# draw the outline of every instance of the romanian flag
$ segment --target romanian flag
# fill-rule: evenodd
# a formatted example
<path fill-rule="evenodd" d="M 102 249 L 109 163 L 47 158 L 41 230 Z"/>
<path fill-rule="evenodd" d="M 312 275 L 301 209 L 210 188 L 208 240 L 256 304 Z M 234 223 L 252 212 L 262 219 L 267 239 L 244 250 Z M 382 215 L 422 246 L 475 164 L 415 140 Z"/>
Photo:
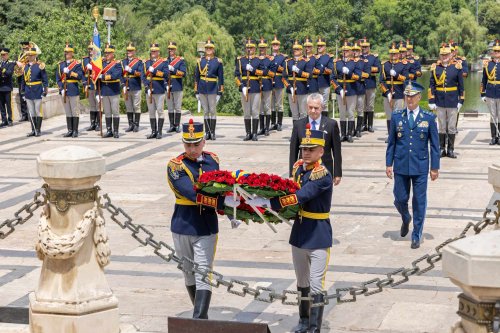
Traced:
<path fill-rule="evenodd" d="M 100 45 L 100 38 L 99 33 L 97 27 L 97 22 L 95 22 L 93 32 L 93 42 L 92 40 L 93 47 L 91 64 L 92 66 L 92 80 L 95 84 L 97 80 L 97 79 L 101 73 L 103 68 L 102 63 L 102 59 Z"/>

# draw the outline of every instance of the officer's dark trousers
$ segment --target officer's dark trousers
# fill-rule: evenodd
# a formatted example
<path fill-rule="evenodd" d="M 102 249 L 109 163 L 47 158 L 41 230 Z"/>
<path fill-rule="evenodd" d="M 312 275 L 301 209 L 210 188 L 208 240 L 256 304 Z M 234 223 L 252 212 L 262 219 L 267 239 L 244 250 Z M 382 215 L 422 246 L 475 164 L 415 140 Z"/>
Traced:
<path fill-rule="evenodd" d="M 7 91 L 7 92 L 2 91 L 1 93 L 0 91 L 0 110 L 2 121 L 2 122 L 6 123 L 7 122 L 12 122 L 12 118 L 11 97 L 11 91 Z"/>
<path fill-rule="evenodd" d="M 401 215 L 404 223 L 409 223 L 410 219 L 410 215 L 408 207 L 408 203 L 410 195 L 410 188 L 413 187 L 413 196 L 412 200 L 413 216 L 413 225 L 412 240 L 420 241 L 421 240 L 427 204 L 427 186 L 428 174 L 416 175 L 411 176 L 398 174 L 394 174 L 394 198 L 395 196 L 394 204 L 398 211 Z"/>

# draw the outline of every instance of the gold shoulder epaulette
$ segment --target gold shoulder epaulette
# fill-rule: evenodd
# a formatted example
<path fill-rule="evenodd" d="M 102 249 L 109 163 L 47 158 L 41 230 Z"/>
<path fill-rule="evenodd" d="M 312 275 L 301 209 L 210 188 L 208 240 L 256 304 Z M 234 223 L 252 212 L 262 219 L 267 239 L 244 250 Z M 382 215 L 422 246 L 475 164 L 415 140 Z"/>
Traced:
<path fill-rule="evenodd" d="M 46 66 L 44 62 L 38 61 L 39 67 L 41 70 L 44 70 Z"/>
<path fill-rule="evenodd" d="M 382 60 L 381 65 L 383 65 L 388 61 L 383 61 Z"/>
<path fill-rule="evenodd" d="M 378 54 L 376 53 L 372 54 L 376 57 L 378 57 Z"/>
<path fill-rule="evenodd" d="M 436 69 L 436 63 L 433 63 L 431 66 L 430 70 L 431 68 L 431 72 L 432 71 Z"/>
<path fill-rule="evenodd" d="M 462 62 L 461 61 L 457 61 L 455 64 L 455 67 L 458 69 L 462 69 Z"/>
<path fill-rule="evenodd" d="M 414 54 L 414 59 L 417 60 L 421 59 L 420 58 L 419 56 L 415 55 Z"/>
<path fill-rule="evenodd" d="M 237 56 L 237 60 L 240 60 L 242 57 L 243 56 Z"/>
<path fill-rule="evenodd" d="M 409 63 L 413 64 L 415 62 L 413 61 L 415 60 L 411 59 L 410 58 Z"/>
<path fill-rule="evenodd" d="M 404 64 L 407 64 L 408 63 L 407 59 L 404 59 L 400 61 Z"/>
<path fill-rule="evenodd" d="M 218 155 L 212 152 L 208 152 L 206 151 L 203 153 L 210 155 L 216 162 L 217 164 L 221 163 L 219 161 L 219 157 L 217 156 Z"/>
<path fill-rule="evenodd" d="M 222 64 L 222 59 L 218 58 L 217 57 L 218 62 Z"/>
<path fill-rule="evenodd" d="M 267 55 L 267 58 L 271 60 L 274 60 L 274 56 L 270 55 Z"/>
<path fill-rule="evenodd" d="M 294 169 L 299 167 L 299 166 L 303 165 L 303 161 L 304 160 L 300 159 L 296 161 L 293 166 Z"/>
<path fill-rule="evenodd" d="M 364 61 L 365 62 L 369 62 L 369 60 L 365 58 Z"/>
<path fill-rule="evenodd" d="M 317 166 L 313 169 L 309 178 L 311 180 L 315 180 L 320 179 L 324 177 L 328 174 L 328 170 L 322 165 L 318 165 L 320 166 Z"/>
<path fill-rule="evenodd" d="M 168 168 L 175 171 L 178 171 L 182 169 L 182 163 L 183 165 L 182 159 L 184 158 L 184 154 L 182 154 L 175 158 L 173 158 L 171 159 L 168 164 Z"/>

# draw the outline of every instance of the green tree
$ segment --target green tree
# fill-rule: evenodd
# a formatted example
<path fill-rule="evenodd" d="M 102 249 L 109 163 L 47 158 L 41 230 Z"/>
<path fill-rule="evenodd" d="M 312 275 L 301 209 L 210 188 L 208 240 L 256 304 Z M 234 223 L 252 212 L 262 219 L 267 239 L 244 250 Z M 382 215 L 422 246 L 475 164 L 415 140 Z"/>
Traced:
<path fill-rule="evenodd" d="M 500 3 L 496 0 L 487 0 L 480 2 L 479 8 L 479 24 L 487 28 L 488 30 L 488 39 L 500 38 Z"/>

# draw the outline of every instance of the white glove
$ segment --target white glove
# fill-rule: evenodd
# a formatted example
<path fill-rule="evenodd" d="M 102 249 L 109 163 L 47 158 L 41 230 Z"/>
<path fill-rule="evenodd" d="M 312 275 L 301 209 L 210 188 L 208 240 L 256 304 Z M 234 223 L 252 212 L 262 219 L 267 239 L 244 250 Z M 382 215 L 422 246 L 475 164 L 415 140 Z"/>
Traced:
<path fill-rule="evenodd" d="M 126 94 L 127 90 L 127 87 L 124 86 L 123 89 L 123 94 Z"/>
<path fill-rule="evenodd" d="M 165 89 L 166 87 L 166 89 L 167 94 L 170 90 L 170 87 L 171 86 L 167 85 L 166 85 Z"/>
<path fill-rule="evenodd" d="M 292 70 L 294 72 L 298 74 L 300 70 L 296 65 L 293 65 Z"/>
<path fill-rule="evenodd" d="M 253 71 L 254 70 L 253 66 L 252 66 L 249 64 L 247 64 L 246 67 L 245 67 L 247 71 Z"/>
<path fill-rule="evenodd" d="M 242 92 L 244 96 L 247 96 L 248 92 L 248 88 L 246 87 L 242 87 Z"/>
<path fill-rule="evenodd" d="M 486 102 L 486 97 L 481 97 L 481 100 L 484 102 Z"/>
<path fill-rule="evenodd" d="M 149 88 L 147 91 L 147 96 L 150 97 L 151 95 L 151 91 Z"/>
<path fill-rule="evenodd" d="M 16 64 L 17 66 L 22 68 L 24 64 L 21 62 L 17 61 Z"/>
<path fill-rule="evenodd" d="M 340 95 L 342 99 L 345 97 L 345 93 L 344 89 L 341 89 L 340 91 Z"/>
<path fill-rule="evenodd" d="M 151 73 L 153 73 L 155 69 L 154 68 L 153 66 L 149 66 L 148 71 Z"/>
<path fill-rule="evenodd" d="M 63 70 L 64 73 L 67 74 L 69 73 L 69 70 L 66 66 Z"/>
<path fill-rule="evenodd" d="M 221 97 L 221 95 L 217 95 L 216 98 L 216 105 L 218 103 Z"/>
<path fill-rule="evenodd" d="M 349 74 L 349 68 L 348 68 L 345 66 L 343 66 L 342 69 L 342 73 L 345 74 Z"/>
<path fill-rule="evenodd" d="M 63 90 L 65 89 L 61 90 L 61 96 L 64 97 L 65 95 L 65 90 Z"/>
<path fill-rule="evenodd" d="M 248 201 L 246 203 L 251 206 L 262 207 L 271 207 L 270 200 L 262 197 L 255 197 L 255 198 Z"/>
<path fill-rule="evenodd" d="M 234 229 L 238 228 L 239 226 L 242 222 L 239 220 L 232 218 L 230 218 L 231 224 L 231 228 Z"/>
<path fill-rule="evenodd" d="M 432 104 L 428 104 L 430 110 L 435 110 L 437 108 L 436 105 L 437 104 L 430 103 Z"/>
<path fill-rule="evenodd" d="M 290 90 L 292 97 L 295 93 L 295 89 L 292 87 L 290 87 Z"/>
<path fill-rule="evenodd" d="M 463 103 L 458 103 L 457 106 L 457 111 L 459 111 L 463 105 L 461 104 Z"/>
<path fill-rule="evenodd" d="M 86 65 L 87 70 L 92 70 L 92 66 L 90 63 Z"/>
<path fill-rule="evenodd" d="M 103 79 L 103 75 L 101 74 L 99 74 L 98 79 Z"/>
<path fill-rule="evenodd" d="M 25 96 L 22 96 L 23 101 L 27 101 L 26 100 Z"/>
<path fill-rule="evenodd" d="M 201 101 L 200 100 L 199 94 L 195 94 L 195 96 L 197 100 L 197 101 Z"/>
<path fill-rule="evenodd" d="M 130 73 L 132 73 L 132 68 L 130 66 L 126 65 L 125 70 L 126 71 Z"/>
<path fill-rule="evenodd" d="M 393 69 L 390 70 L 390 75 L 394 77 L 398 76 L 397 75 L 396 71 Z"/>
<path fill-rule="evenodd" d="M 392 100 L 392 96 L 393 98 L 392 93 L 389 92 L 387 95 L 388 102 L 390 103 Z"/>
<path fill-rule="evenodd" d="M 233 207 L 238 207 L 240 204 L 239 197 L 236 201 L 233 196 L 226 196 L 224 200 L 224 205 L 230 207 L 235 208 Z"/>
<path fill-rule="evenodd" d="M 94 97 L 96 98 L 96 102 L 99 103 L 100 103 L 100 97 L 101 96 L 97 95 Z"/>
<path fill-rule="evenodd" d="M 175 72 L 175 70 L 174 66 L 170 65 L 168 66 L 169 70 L 169 71 L 174 72 Z"/>

